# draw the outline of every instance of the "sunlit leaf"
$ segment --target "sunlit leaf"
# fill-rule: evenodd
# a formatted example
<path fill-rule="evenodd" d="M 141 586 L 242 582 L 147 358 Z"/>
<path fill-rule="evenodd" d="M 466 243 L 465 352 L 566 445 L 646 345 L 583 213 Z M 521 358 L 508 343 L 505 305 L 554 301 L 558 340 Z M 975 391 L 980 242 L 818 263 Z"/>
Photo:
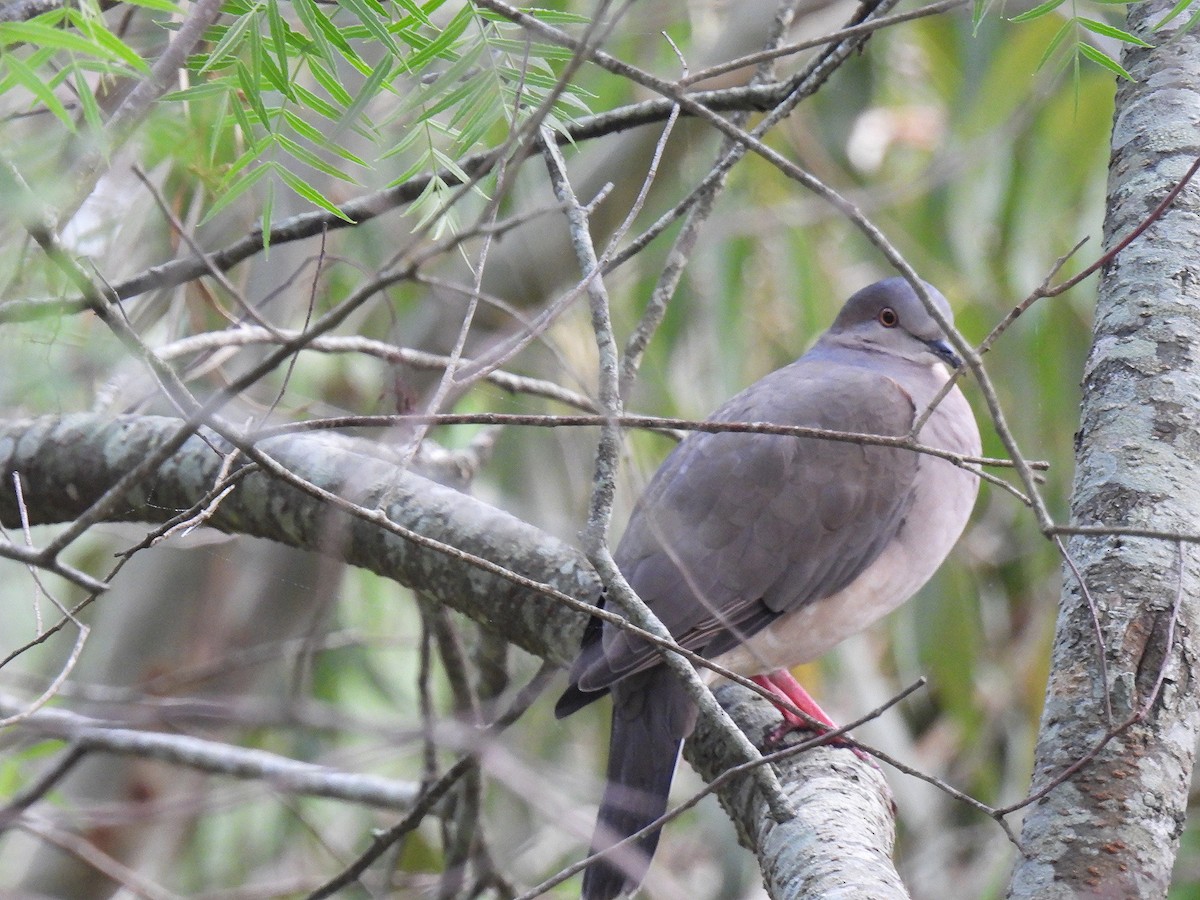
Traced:
<path fill-rule="evenodd" d="M 1097 20 L 1081 17 L 1076 18 L 1082 27 L 1096 34 L 1116 39 L 1132 45 L 1148 48 L 1153 46 L 1127 31 Z"/>
<path fill-rule="evenodd" d="M 1130 81 L 1136 79 L 1116 61 L 1090 45 L 1082 42 L 1078 47 L 1079 53 L 1088 59 L 1102 66 L 1120 77 Z"/>

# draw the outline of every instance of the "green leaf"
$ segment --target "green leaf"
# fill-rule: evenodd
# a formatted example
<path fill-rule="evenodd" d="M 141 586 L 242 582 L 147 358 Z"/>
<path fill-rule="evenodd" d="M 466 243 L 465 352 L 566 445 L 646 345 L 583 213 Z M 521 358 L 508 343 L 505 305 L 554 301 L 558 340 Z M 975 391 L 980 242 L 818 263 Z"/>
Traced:
<path fill-rule="evenodd" d="M 1078 16 L 1077 20 L 1082 27 L 1096 34 L 1116 39 L 1129 44 L 1151 49 L 1152 45 L 1129 32 L 1100 21 Z"/>
<path fill-rule="evenodd" d="M 347 149 L 330 140 L 328 136 L 293 112 L 285 109 L 283 113 L 284 118 L 297 134 L 305 138 L 314 144 L 329 150 L 344 159 L 366 168 L 370 168 L 367 162 Z"/>
<path fill-rule="evenodd" d="M 324 88 L 335 101 L 342 105 L 343 109 L 350 107 L 354 102 L 354 98 L 347 92 L 339 80 L 316 59 L 311 58 L 307 60 L 309 70 L 319 85 Z"/>
<path fill-rule="evenodd" d="M 286 136 L 275 134 L 276 143 L 292 156 L 310 167 L 340 180 L 357 185 L 358 183 L 353 177 L 341 171 L 319 156 Z"/>
<path fill-rule="evenodd" d="M 1036 70 L 1040 71 L 1060 46 L 1068 34 L 1074 32 L 1074 22 L 1068 18 L 1061 26 L 1047 45 L 1043 53 L 1036 66 Z"/>
<path fill-rule="evenodd" d="M 353 13 L 356 17 L 371 34 L 398 59 L 403 57 L 402 52 L 381 20 L 369 7 L 365 0 L 337 0 L 338 4 Z"/>
<path fill-rule="evenodd" d="M 269 250 L 271 231 L 271 224 L 274 204 L 275 192 L 275 187 L 273 182 L 268 182 L 266 193 L 263 204 L 263 211 L 260 223 L 263 245 L 264 254 Z"/>
<path fill-rule="evenodd" d="M 108 29 L 98 20 L 84 18 L 73 10 L 68 10 L 69 16 L 81 33 L 91 37 L 96 44 L 104 48 L 110 57 L 124 62 L 134 70 L 149 74 L 150 68 L 146 61 Z"/>
<path fill-rule="evenodd" d="M 288 35 L 290 30 L 284 21 L 279 11 L 277 0 L 267 0 L 267 19 L 270 39 L 269 44 L 276 58 L 277 68 L 280 73 L 284 73 L 288 71 L 290 59 Z"/>
<path fill-rule="evenodd" d="M 105 47 L 74 32 L 49 26 L 40 21 L 0 22 L 0 45 L 26 43 L 41 47 L 48 47 L 73 52 L 92 57 L 109 59 L 115 61 L 124 61 L 123 55 L 114 55 Z"/>
<path fill-rule="evenodd" d="M 227 94 L 230 90 L 229 84 L 224 81 L 211 81 L 198 84 L 163 95 L 163 100 L 175 102 L 183 102 L 203 99 L 218 95 Z"/>
<path fill-rule="evenodd" d="M 427 4 L 424 8 L 412 0 L 397 0 L 397 5 L 409 12 L 412 17 L 416 19 L 424 25 L 431 28 L 435 27 L 433 22 L 427 13 L 434 11 L 441 6 L 444 0 L 440 0 Z"/>
<path fill-rule="evenodd" d="M 206 62 L 200 69 L 198 74 L 203 74 L 209 71 L 218 63 L 234 56 L 240 48 L 247 30 L 257 26 L 257 14 L 248 13 L 235 19 L 233 25 L 228 28 L 215 47 L 209 54 Z"/>
<path fill-rule="evenodd" d="M 391 73 L 392 59 L 384 56 L 358 91 L 358 95 L 347 108 L 344 114 L 344 120 L 348 122 L 355 122 L 359 115 L 376 95 Z"/>
<path fill-rule="evenodd" d="M 409 72 L 422 70 L 432 60 L 449 54 L 450 50 L 472 20 L 472 5 L 466 4 L 446 25 L 440 34 L 432 40 L 424 41 L 424 46 L 418 49 L 417 53 L 404 60 L 405 67 Z"/>
<path fill-rule="evenodd" d="M 261 92 L 251 73 L 245 64 L 239 61 L 236 67 L 237 74 L 244 104 L 258 119 L 261 126 L 268 130 L 271 126 L 269 117 L 262 101 Z"/>
<path fill-rule="evenodd" d="M 353 225 L 353 220 L 312 186 L 283 166 L 275 166 L 276 170 L 280 177 L 289 188 L 298 195 L 330 213 Z"/>
<path fill-rule="evenodd" d="M 177 14 L 181 13 L 181 8 L 171 0 L 124 0 L 131 5 L 139 6 L 153 10 L 173 14 Z"/>
<path fill-rule="evenodd" d="M 96 101 L 91 87 L 88 83 L 84 72 L 77 69 L 75 73 L 75 79 L 76 93 L 82 109 L 85 120 L 93 131 L 98 133 L 103 130 L 104 122 L 104 117 Z"/>
<path fill-rule="evenodd" d="M 1078 50 L 1083 56 L 1109 70 L 1119 77 L 1132 81 L 1136 79 L 1117 62 L 1090 45 L 1085 43 L 1078 44 Z"/>
<path fill-rule="evenodd" d="M 323 24 L 318 19 L 324 20 L 324 16 L 311 0 L 293 0 L 292 7 L 307 31 L 317 54 L 325 64 L 331 67 L 336 66 L 333 45 L 325 28 L 333 26 L 326 19 Z"/>
<path fill-rule="evenodd" d="M 1153 30 L 1157 31 L 1177 17 L 1191 5 L 1192 0 L 1179 0 L 1166 16 L 1153 26 Z"/>
<path fill-rule="evenodd" d="M 212 206 L 203 217 L 202 223 L 210 221 L 222 210 L 270 172 L 276 165 L 271 162 L 265 162 L 252 169 L 242 177 L 229 184 L 223 183 L 218 190 L 218 194 Z"/>
<path fill-rule="evenodd" d="M 15 81 L 24 87 L 40 101 L 42 105 L 67 126 L 72 131 L 76 130 L 73 118 L 57 97 L 49 85 L 42 81 L 32 69 L 15 54 L 3 54 L 0 58 Z"/>
<path fill-rule="evenodd" d="M 335 122 L 341 120 L 341 111 L 320 97 L 299 84 L 293 84 L 293 90 L 299 103 L 303 106 Z"/>
<path fill-rule="evenodd" d="M 1046 1 L 1025 12 L 1007 20 L 1014 23 L 1026 22 L 1044 16 L 1056 9 L 1063 4 L 1066 0 L 1044 0 Z"/>

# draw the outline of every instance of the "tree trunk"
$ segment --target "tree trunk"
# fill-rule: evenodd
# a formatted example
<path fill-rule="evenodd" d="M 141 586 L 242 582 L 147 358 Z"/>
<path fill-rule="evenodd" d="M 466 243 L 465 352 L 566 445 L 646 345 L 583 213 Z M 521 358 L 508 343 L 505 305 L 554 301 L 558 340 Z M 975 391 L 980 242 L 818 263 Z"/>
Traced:
<path fill-rule="evenodd" d="M 1165 896 L 1185 819 L 1200 707 L 1192 671 L 1200 654 L 1196 588 L 1200 573 L 1200 548 L 1169 539 L 1091 534 L 1071 538 L 1033 781 L 1035 791 L 1051 785 L 1074 763 L 1099 747 L 1097 754 L 1030 808 L 1022 830 L 1023 855 L 1013 878 L 1009 897 L 1158 897 Z M 1102 273 L 1091 351 L 1086 368 L 1071 510 L 1074 525 L 1137 528 L 1195 534 L 1200 506 L 1200 443 L 1196 409 L 1200 386 L 1200 189 L 1193 181 L 1148 230 L 1120 253 Z M 1122 81 L 1117 92 L 1104 237 L 1110 248 L 1141 223 L 1187 171 L 1200 145 L 1200 33 L 1150 32 L 1172 7 L 1166 0 L 1130 6 L 1127 26 L 1157 47 L 1127 49 L 1123 62 L 1136 81 Z"/>

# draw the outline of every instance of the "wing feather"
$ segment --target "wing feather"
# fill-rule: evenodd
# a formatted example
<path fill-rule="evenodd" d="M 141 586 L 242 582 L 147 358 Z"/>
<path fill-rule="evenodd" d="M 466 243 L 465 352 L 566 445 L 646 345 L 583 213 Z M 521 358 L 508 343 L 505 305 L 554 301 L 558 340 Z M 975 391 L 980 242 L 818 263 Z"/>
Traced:
<path fill-rule="evenodd" d="M 616 552 L 616 560 L 632 586 L 683 646 L 710 656 L 725 651 L 786 612 L 836 593 L 866 569 L 896 534 L 910 505 L 918 460 L 913 451 L 809 438 L 726 432 L 714 434 L 693 433 L 672 452 L 644 492 Z M 906 434 L 914 419 L 913 400 L 895 381 L 880 372 L 844 365 L 832 373 L 828 361 L 814 365 L 802 359 L 748 387 L 711 416 L 716 422 L 759 421 L 892 436 Z M 584 648 L 573 675 L 581 691 L 596 691 L 659 660 L 652 647 L 607 624 L 600 638 Z"/>

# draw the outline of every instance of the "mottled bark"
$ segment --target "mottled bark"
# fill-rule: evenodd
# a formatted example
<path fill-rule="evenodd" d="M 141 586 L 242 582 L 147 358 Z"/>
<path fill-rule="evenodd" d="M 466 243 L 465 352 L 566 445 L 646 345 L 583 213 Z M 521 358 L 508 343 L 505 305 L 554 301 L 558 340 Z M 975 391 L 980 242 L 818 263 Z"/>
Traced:
<path fill-rule="evenodd" d="M 1073 537 L 1067 548 L 1095 604 L 1104 646 L 1101 652 L 1085 594 L 1070 567 L 1064 568 L 1064 588 L 1034 774 L 1034 789 L 1042 788 L 1103 741 L 1116 725 L 1137 719 L 1100 749 L 1096 757 L 1031 808 L 1023 827 L 1024 858 L 1018 863 L 1009 894 L 1013 898 L 1160 897 L 1166 893 L 1185 818 L 1200 708 L 1194 677 L 1200 639 L 1196 591 L 1200 576 L 1200 550 L 1168 540 L 1111 536 Z M 1197 401 L 1200 391 L 1200 190 L 1193 182 L 1167 212 L 1105 269 L 1100 286 L 1092 350 L 1086 366 L 1071 520 L 1080 525 L 1130 526 L 1195 533 L 1200 509 L 1200 433 L 1197 429 Z M 1116 101 L 1105 237 L 1109 247 L 1139 224 L 1182 176 L 1200 150 L 1200 33 L 1151 32 L 1171 7 L 1169 0 L 1155 0 L 1129 7 L 1129 28 L 1159 46 L 1126 51 L 1123 62 L 1137 80 L 1120 84 Z"/>
<path fill-rule="evenodd" d="M 900 900 L 909 896 L 893 865 L 894 821 L 891 792 L 881 770 L 842 747 L 819 747 L 796 755 L 776 765 L 781 784 L 796 813 L 786 821 L 775 821 L 750 777 L 724 785 L 719 798 L 737 828 L 741 842 L 757 855 L 768 895 L 775 900 L 840 897 Z M 715 692 L 723 707 L 764 753 L 770 751 L 765 739 L 779 724 L 779 715 L 767 701 L 736 685 L 724 685 Z M 685 748 L 686 759 L 709 780 L 740 761 L 730 755 L 726 744 L 703 721 Z"/>
<path fill-rule="evenodd" d="M 572 659 L 583 627 L 583 615 L 538 592 L 336 510 L 292 486 L 260 472 L 242 479 L 205 524 L 225 531 L 262 537 L 294 546 L 323 551 L 417 589 L 493 629 L 530 652 L 564 665 Z M 261 449 L 303 479 L 371 510 L 382 509 L 395 524 L 499 565 L 581 600 L 597 598 L 599 582 L 579 550 L 497 508 L 379 459 L 365 442 L 357 453 L 354 442 L 331 435 L 308 434 L 277 437 L 260 443 Z M 20 473 L 31 524 L 69 522 L 182 424 L 178 420 L 156 417 L 73 415 L 0 423 L 0 521 L 7 527 L 20 527 L 11 474 Z M 158 469 L 158 475 L 132 492 L 112 520 L 161 523 L 192 507 L 212 488 L 229 445 L 204 428 Z"/>

